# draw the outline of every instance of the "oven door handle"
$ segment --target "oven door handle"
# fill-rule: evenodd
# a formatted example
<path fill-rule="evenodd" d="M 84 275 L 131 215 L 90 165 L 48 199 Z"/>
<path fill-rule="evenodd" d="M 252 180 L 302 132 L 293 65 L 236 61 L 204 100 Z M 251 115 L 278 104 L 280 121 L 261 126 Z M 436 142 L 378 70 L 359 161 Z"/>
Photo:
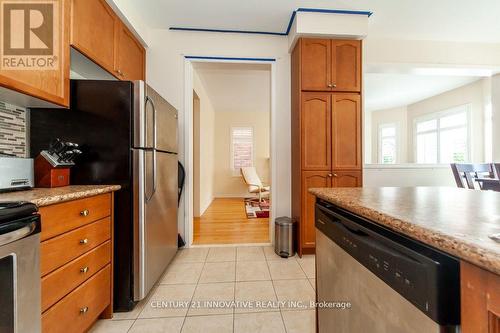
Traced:
<path fill-rule="evenodd" d="M 31 234 L 35 231 L 36 227 L 36 221 L 31 221 L 27 223 L 26 223 L 21 227 L 14 230 L 10 232 L 3 234 L 0 235 L 0 246 L 2 246 L 21 239 Z"/>

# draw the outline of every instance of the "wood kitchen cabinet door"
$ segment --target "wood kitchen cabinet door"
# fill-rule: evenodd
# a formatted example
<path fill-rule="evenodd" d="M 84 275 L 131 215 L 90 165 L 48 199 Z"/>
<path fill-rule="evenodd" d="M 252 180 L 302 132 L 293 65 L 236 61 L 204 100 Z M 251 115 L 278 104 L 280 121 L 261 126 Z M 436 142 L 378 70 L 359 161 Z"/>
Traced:
<path fill-rule="evenodd" d="M 301 160 L 302 169 L 307 170 L 331 170 L 331 145 L 332 141 L 331 124 L 331 93 L 316 93 L 310 92 L 302 94 L 301 103 L 301 141 L 302 145 Z"/>
<path fill-rule="evenodd" d="M 362 165 L 361 150 L 361 109 L 360 105 L 361 101 L 359 94 L 337 94 L 332 96 L 332 170 L 356 170 L 361 169 Z"/>
<path fill-rule="evenodd" d="M 500 276 L 461 260 L 460 266 L 461 302 L 461 333 L 500 333 Z"/>
<path fill-rule="evenodd" d="M 332 174 L 332 187 L 362 187 L 362 171 L 333 171 Z"/>
<path fill-rule="evenodd" d="M 114 60 L 115 56 L 114 52 L 115 26 L 118 19 L 112 10 L 104 0 L 72 0 L 71 17 L 71 45 L 99 65 L 111 73 L 116 76 L 113 72 L 114 68 Z"/>
<path fill-rule="evenodd" d="M 331 187 L 331 180 L 330 171 L 314 172 L 316 171 L 304 171 L 302 174 L 302 211 L 300 223 L 300 240 L 302 252 L 309 252 L 306 249 L 314 250 L 315 246 L 315 207 L 316 197 L 309 192 L 309 188 L 324 187 Z"/>
<path fill-rule="evenodd" d="M 53 17 L 58 28 L 54 29 L 53 48 L 53 56 L 49 59 L 56 59 L 54 63 L 54 67 L 49 69 L 32 69 L 28 68 L 20 70 L 6 69 L 0 69 L 0 86 L 31 96 L 63 106 L 69 106 L 69 87 L 70 57 L 69 42 L 70 28 L 69 24 L 70 18 L 70 0 L 55 1 L 59 15 Z M 9 60 L 6 56 L 2 61 Z"/>
<path fill-rule="evenodd" d="M 122 22 L 117 21 L 115 29 L 117 34 L 115 41 L 115 51 L 114 74 L 118 76 L 121 80 L 145 80 L 145 50 L 135 37 Z"/>
<path fill-rule="evenodd" d="M 333 87 L 332 91 L 353 92 L 361 92 L 361 41 L 353 40 L 332 40 L 332 51 L 331 80 Z"/>
<path fill-rule="evenodd" d="M 311 39 L 301 39 L 301 90 L 318 91 L 330 91 L 329 84 L 331 84 L 331 40 L 325 39 Z"/>

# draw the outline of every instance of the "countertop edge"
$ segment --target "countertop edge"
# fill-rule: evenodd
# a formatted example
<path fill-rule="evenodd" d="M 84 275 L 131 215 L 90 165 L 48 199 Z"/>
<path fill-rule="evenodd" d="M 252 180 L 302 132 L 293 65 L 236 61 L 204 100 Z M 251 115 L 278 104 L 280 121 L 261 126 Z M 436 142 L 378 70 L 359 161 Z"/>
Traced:
<path fill-rule="evenodd" d="M 97 188 L 85 190 L 78 190 L 71 193 L 49 196 L 45 198 L 36 199 L 29 201 L 35 204 L 39 207 L 48 206 L 54 204 L 61 203 L 74 200 L 86 198 L 97 195 L 116 191 L 122 188 L 120 185 L 112 185 L 101 188 Z"/>
<path fill-rule="evenodd" d="M 319 190 L 313 188 L 308 191 L 317 197 L 354 213 L 358 215 L 411 238 L 419 241 L 430 246 L 496 274 L 500 275 L 500 259 L 497 254 L 492 253 L 477 246 L 477 244 L 470 243 L 465 240 L 459 239 L 445 233 L 419 226 L 410 222 L 402 220 L 395 216 L 358 204 L 354 201 L 338 200 L 324 194 Z"/>

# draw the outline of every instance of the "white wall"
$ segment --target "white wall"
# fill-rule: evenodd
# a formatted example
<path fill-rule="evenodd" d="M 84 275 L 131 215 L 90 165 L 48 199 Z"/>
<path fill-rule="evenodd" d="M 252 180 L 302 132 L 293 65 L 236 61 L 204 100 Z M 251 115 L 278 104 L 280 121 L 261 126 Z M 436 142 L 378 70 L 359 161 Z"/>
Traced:
<path fill-rule="evenodd" d="M 262 182 L 268 184 L 270 180 L 269 158 L 270 136 L 270 112 L 226 111 L 215 111 L 215 166 L 214 170 L 215 174 L 215 197 L 243 197 L 254 196 L 248 193 L 247 188 L 240 174 L 234 175 L 231 166 L 231 158 L 230 154 L 231 150 L 231 127 L 252 127 L 254 139 L 254 165 Z"/>
<path fill-rule="evenodd" d="M 403 187 L 426 186 L 449 186 L 454 187 L 456 186 L 450 166 L 436 165 L 414 165 L 365 165 L 363 172 L 363 187 Z"/>
<path fill-rule="evenodd" d="M 253 57 L 276 58 L 276 116 L 277 130 L 275 134 L 276 150 L 276 156 L 277 178 L 271 180 L 276 194 L 275 206 L 277 216 L 290 215 L 290 75 L 290 57 L 288 53 L 287 38 L 276 36 L 210 33 L 183 32 L 156 29 L 149 31 L 149 47 L 147 51 L 147 76 L 149 84 L 154 88 L 179 110 L 179 158 L 183 162 L 185 149 L 184 144 L 184 59 L 184 55 L 239 57 Z M 183 199 L 179 212 L 179 232 L 184 235 L 184 217 L 185 209 Z"/>
<path fill-rule="evenodd" d="M 500 74 L 491 77 L 491 96 L 492 118 L 492 143 L 493 141 L 492 150 L 492 160 L 495 162 L 500 162 Z"/>
<path fill-rule="evenodd" d="M 371 122 L 371 161 L 375 164 L 379 163 L 379 127 L 380 125 L 392 123 L 396 125 L 397 131 L 397 150 L 396 163 L 407 163 L 407 110 L 406 105 L 402 107 L 375 111 L 370 112 Z"/>
<path fill-rule="evenodd" d="M 193 86 L 196 93 L 199 98 L 200 103 L 198 123 L 198 133 L 194 133 L 193 137 L 199 141 L 192 144 L 198 147 L 198 157 L 199 161 L 194 162 L 200 166 L 194 170 L 198 174 L 193 178 L 195 179 L 194 190 L 197 192 L 194 198 L 199 200 L 194 205 L 194 216 L 201 216 L 212 202 L 214 198 L 214 176 L 215 136 L 215 111 L 204 86 L 195 70 L 193 76 Z"/>
<path fill-rule="evenodd" d="M 413 141 L 414 130 L 413 125 L 415 119 L 424 115 L 441 111 L 454 107 L 466 104 L 471 104 L 471 113 L 470 117 L 471 123 L 471 156 L 472 162 L 479 163 L 484 161 L 484 112 L 483 89 L 483 83 L 479 80 L 470 84 L 464 86 L 424 100 L 407 106 L 408 114 L 408 149 L 409 153 L 408 160 L 411 162 L 415 162 L 413 151 L 414 142 Z"/>

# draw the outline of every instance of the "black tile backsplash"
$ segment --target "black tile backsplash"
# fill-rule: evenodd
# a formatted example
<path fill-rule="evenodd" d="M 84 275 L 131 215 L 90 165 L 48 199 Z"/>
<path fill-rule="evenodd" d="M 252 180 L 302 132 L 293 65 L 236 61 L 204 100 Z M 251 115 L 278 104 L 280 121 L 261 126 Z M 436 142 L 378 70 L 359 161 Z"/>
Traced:
<path fill-rule="evenodd" d="M 21 157 L 27 157 L 27 152 L 26 144 L 27 140 L 27 112 L 25 108 L 16 106 L 0 101 L 0 152 L 8 154 L 12 154 Z"/>

